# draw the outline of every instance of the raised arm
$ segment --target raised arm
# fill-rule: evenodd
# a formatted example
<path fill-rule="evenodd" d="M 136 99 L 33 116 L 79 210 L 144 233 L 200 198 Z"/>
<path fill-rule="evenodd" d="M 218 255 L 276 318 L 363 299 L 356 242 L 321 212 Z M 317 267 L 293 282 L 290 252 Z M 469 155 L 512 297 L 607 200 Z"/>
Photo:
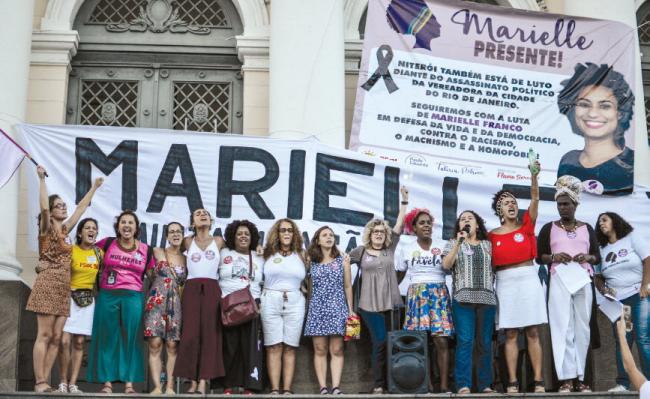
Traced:
<path fill-rule="evenodd" d="M 396 222 L 394 228 L 393 226 L 393 231 L 397 234 L 401 234 L 403 229 L 405 214 L 406 216 L 406 209 L 408 204 L 409 194 L 408 189 L 403 185 L 400 190 L 401 196 L 401 200 L 400 207 Z"/>
<path fill-rule="evenodd" d="M 529 215 L 534 226 L 538 215 L 539 197 L 539 185 L 538 178 L 539 172 L 541 168 L 539 161 L 535 161 L 535 174 L 531 169 L 531 201 L 528 209 Z"/>
<path fill-rule="evenodd" d="M 104 179 L 102 178 L 96 178 L 92 187 L 86 194 L 79 203 L 71 216 L 64 223 L 68 231 L 72 231 L 72 230 L 79 220 L 90 204 L 93 197 L 96 191 L 103 183 Z"/>
<path fill-rule="evenodd" d="M 643 374 L 639 370 L 636 366 L 633 356 L 627 344 L 625 326 L 624 315 L 622 314 L 620 319 L 616 323 L 616 327 L 623 366 L 629 377 L 631 383 L 635 390 L 639 391 L 641 387 L 647 380 Z"/>
<path fill-rule="evenodd" d="M 47 187 L 45 181 L 45 177 L 46 171 L 40 164 L 37 168 L 37 173 L 39 180 L 39 196 L 40 218 L 40 235 L 45 234 L 48 230 L 50 226 L 50 212 L 49 207 Z"/>

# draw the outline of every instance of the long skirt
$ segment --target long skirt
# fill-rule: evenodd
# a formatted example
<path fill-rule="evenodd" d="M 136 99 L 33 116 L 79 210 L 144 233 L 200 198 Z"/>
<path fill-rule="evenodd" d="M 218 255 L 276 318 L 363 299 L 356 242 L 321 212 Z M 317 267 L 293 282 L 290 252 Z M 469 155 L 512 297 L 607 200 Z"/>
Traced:
<path fill-rule="evenodd" d="M 226 370 L 226 374 L 223 380 L 225 388 L 242 387 L 260 392 L 263 388 L 263 356 L 264 358 L 261 324 L 260 317 L 254 319 L 241 325 L 232 327 L 224 327 L 223 331 L 224 349 L 224 362 Z"/>
<path fill-rule="evenodd" d="M 195 380 L 204 379 L 208 380 L 224 376 L 225 372 L 223 360 L 222 339 L 222 328 L 220 310 L 221 291 L 217 280 L 205 278 L 187 279 L 182 298 L 182 317 L 181 337 L 174 372 L 175 376 Z"/>
<path fill-rule="evenodd" d="M 144 382 L 143 345 L 142 335 L 143 293 L 130 290 L 100 290 L 97 297 L 93 321 L 92 337 L 89 350 L 87 376 L 88 381 L 100 383 L 117 381 L 130 382 Z"/>
<path fill-rule="evenodd" d="M 498 299 L 498 329 L 520 328 L 548 323 L 545 293 L 537 272 L 538 266 L 531 265 L 516 267 L 496 272 L 496 292 Z"/>

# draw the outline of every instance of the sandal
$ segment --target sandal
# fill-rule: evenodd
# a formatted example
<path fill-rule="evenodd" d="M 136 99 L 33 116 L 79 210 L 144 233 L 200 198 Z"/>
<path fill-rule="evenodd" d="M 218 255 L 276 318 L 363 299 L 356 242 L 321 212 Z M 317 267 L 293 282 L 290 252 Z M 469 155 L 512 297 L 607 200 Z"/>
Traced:
<path fill-rule="evenodd" d="M 326 395 L 330 393 L 328 388 L 325 386 L 323 387 L 321 387 L 320 390 L 319 394 L 322 395 Z"/>
<path fill-rule="evenodd" d="M 133 387 L 131 386 L 127 387 L 125 387 L 124 394 L 135 394 L 137 393 Z"/>
<path fill-rule="evenodd" d="M 112 394 L 113 392 L 112 385 L 104 385 L 102 389 L 101 388 L 100 393 L 108 394 Z"/>
<path fill-rule="evenodd" d="M 34 388 L 34 392 L 39 393 L 49 393 L 53 392 L 53 390 L 51 386 L 49 385 L 47 381 L 41 381 L 39 382 L 35 382 Z M 42 386 L 43 386 L 44 384 L 45 388 L 41 389 L 37 387 Z"/>
<path fill-rule="evenodd" d="M 372 394 L 384 394 L 384 389 L 381 387 L 376 387 L 372 389 Z"/>
<path fill-rule="evenodd" d="M 269 394 L 272 395 L 280 395 L 280 391 L 278 389 L 274 389 L 270 391 Z"/>
<path fill-rule="evenodd" d="M 513 381 L 515 382 L 508 382 L 508 384 L 506 386 L 506 393 L 518 393 L 519 391 L 519 382 L 517 381 Z"/>
<path fill-rule="evenodd" d="M 582 393 L 588 393 L 592 392 L 592 390 L 589 385 L 585 384 L 584 382 L 580 381 L 578 385 L 578 389 L 577 390 Z"/>
<path fill-rule="evenodd" d="M 293 391 L 289 390 L 285 390 L 281 393 L 284 395 L 293 395 L 294 393 Z"/>
<path fill-rule="evenodd" d="M 470 388 L 468 387 L 462 387 L 464 388 L 460 388 L 457 393 L 460 394 L 470 394 L 471 392 Z"/>
<path fill-rule="evenodd" d="M 570 382 L 572 381 L 564 381 L 560 386 L 558 390 L 558 393 L 569 393 L 573 391 L 573 384 Z"/>
<path fill-rule="evenodd" d="M 487 387 L 482 390 L 483 395 L 484 394 L 491 394 L 496 393 L 496 391 L 490 387 Z"/>
<path fill-rule="evenodd" d="M 339 387 L 333 387 L 331 391 L 331 394 L 334 395 L 339 395 L 343 394 Z"/>
<path fill-rule="evenodd" d="M 546 392 L 545 388 L 545 384 L 543 380 L 539 380 L 541 381 L 534 381 L 534 392 L 537 393 L 544 393 Z"/>

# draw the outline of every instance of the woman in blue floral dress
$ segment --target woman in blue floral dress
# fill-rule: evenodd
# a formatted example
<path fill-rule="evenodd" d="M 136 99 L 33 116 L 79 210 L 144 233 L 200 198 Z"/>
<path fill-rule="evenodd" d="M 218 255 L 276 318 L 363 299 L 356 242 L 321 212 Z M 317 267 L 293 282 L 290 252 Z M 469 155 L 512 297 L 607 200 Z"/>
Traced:
<path fill-rule="evenodd" d="M 326 383 L 328 350 L 331 357 L 330 364 L 332 376 L 332 394 L 341 394 L 340 384 L 344 361 L 343 348 L 343 337 L 345 333 L 345 326 L 348 316 L 355 315 L 352 309 L 352 287 L 349 257 L 341 255 L 335 243 L 334 232 L 326 225 L 316 231 L 311 241 L 308 251 L 311 266 L 308 276 L 311 288 L 308 312 L 303 335 L 312 337 L 314 350 L 314 367 L 320 387 L 320 394 L 330 393 Z"/>
<path fill-rule="evenodd" d="M 160 379 L 162 367 L 161 354 L 164 340 L 166 346 L 167 356 L 166 368 L 167 372 L 167 384 L 164 394 L 174 394 L 174 383 L 173 372 L 176 359 L 177 346 L 180 339 L 181 319 L 181 288 L 186 278 L 186 271 L 185 256 L 181 253 L 180 248 L 184 233 L 184 228 L 179 222 L 173 222 L 167 225 L 167 239 L 170 245 L 166 248 L 154 248 L 154 254 L 157 263 L 149 277 L 152 282 L 145 306 L 144 327 L 144 334 L 148 341 L 149 347 L 149 364 L 154 387 L 151 394 L 162 394 Z"/>

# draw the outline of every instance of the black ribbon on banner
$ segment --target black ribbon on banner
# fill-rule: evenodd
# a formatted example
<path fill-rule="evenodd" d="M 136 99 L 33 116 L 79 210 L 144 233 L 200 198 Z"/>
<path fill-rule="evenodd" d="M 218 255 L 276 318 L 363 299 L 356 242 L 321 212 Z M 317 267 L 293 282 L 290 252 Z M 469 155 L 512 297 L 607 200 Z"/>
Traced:
<path fill-rule="evenodd" d="M 369 91 L 377 82 L 381 78 L 382 78 L 389 93 L 391 93 L 399 89 L 395 83 L 389 71 L 388 67 L 392 60 L 393 56 L 392 48 L 388 45 L 384 44 L 378 48 L 376 55 L 378 62 L 378 67 L 372 75 L 361 87 L 367 91 Z"/>

